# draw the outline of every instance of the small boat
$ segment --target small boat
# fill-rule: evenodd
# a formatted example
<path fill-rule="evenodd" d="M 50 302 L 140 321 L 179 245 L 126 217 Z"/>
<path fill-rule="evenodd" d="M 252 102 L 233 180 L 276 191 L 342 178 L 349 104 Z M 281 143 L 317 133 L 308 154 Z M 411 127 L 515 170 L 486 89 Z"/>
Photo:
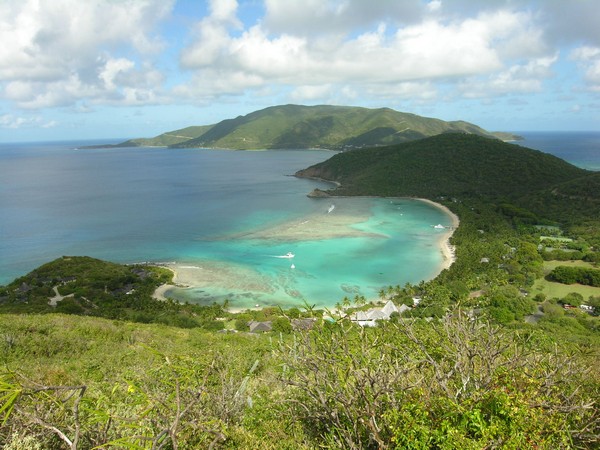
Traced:
<path fill-rule="evenodd" d="M 278 256 L 275 257 L 280 258 L 285 258 L 290 259 L 295 257 L 295 254 L 291 253 L 293 252 L 289 252 L 284 255 Z"/>
<path fill-rule="evenodd" d="M 295 265 L 292 263 L 290 267 L 291 269 L 295 269 Z"/>
<path fill-rule="evenodd" d="M 440 224 L 436 225 L 433 227 L 436 229 L 445 229 L 446 227 Z"/>
<path fill-rule="evenodd" d="M 328 213 L 330 213 L 335 209 L 335 205 L 333 203 L 328 209 Z"/>

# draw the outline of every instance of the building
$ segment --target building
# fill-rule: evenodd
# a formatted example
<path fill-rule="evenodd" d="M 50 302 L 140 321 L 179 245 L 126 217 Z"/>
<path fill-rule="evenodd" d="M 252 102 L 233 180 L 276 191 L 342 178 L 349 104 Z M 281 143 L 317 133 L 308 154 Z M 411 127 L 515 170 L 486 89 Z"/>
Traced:
<path fill-rule="evenodd" d="M 366 311 L 358 311 L 350 316 L 351 321 L 361 326 L 369 326 L 371 327 L 376 326 L 378 320 L 389 320 L 392 314 L 395 313 L 401 314 L 410 308 L 404 304 L 398 307 L 390 300 L 381 308 L 372 308 Z"/>

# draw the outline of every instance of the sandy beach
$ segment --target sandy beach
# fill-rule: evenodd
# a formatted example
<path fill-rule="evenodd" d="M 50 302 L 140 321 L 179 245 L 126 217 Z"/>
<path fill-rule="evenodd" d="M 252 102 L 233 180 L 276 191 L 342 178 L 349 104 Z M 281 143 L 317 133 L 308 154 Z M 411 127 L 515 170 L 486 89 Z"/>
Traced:
<path fill-rule="evenodd" d="M 439 245 L 443 258 L 443 262 L 440 271 L 449 268 L 455 261 L 455 248 L 450 244 L 450 239 L 454 232 L 458 227 L 460 222 L 458 216 L 451 211 L 450 209 L 443 205 L 424 198 L 416 198 L 416 200 L 422 201 L 443 211 L 451 218 L 451 227 L 446 229 L 445 233 L 440 233 Z"/>

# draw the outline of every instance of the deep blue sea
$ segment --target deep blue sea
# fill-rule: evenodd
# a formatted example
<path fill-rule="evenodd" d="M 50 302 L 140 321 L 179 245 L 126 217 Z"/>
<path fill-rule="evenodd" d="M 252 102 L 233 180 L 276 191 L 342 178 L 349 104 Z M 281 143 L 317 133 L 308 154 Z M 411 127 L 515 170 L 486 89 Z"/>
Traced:
<path fill-rule="evenodd" d="M 587 169 L 596 171 L 600 170 L 600 131 L 576 132 L 530 132 L 524 131 L 515 133 L 525 138 L 524 140 L 515 142 L 520 145 L 549 153 L 559 157 L 577 166 Z"/>
<path fill-rule="evenodd" d="M 137 148 L 78 150 L 86 142 L 0 144 L 0 284 L 5 284 L 42 264 L 64 255 L 85 255 L 122 263 L 146 261 L 175 262 L 202 281 L 193 289 L 181 289 L 168 293 L 179 299 L 203 303 L 228 299 L 235 308 L 279 304 L 284 306 L 301 305 L 304 301 L 330 307 L 346 296 L 363 295 L 374 299 L 382 287 L 428 279 L 438 274 L 443 260 L 439 247 L 440 233 L 433 224 L 451 225 L 450 217 L 440 210 L 422 202 L 402 199 L 310 199 L 305 195 L 316 187 L 329 188 L 329 184 L 288 176 L 298 170 L 329 158 L 334 152 L 322 150 L 285 150 L 258 152 L 194 149 Z M 552 153 L 577 165 L 594 170 L 600 170 L 600 133 L 521 133 L 526 139 L 518 144 Z M 290 251 L 295 258 L 279 258 Z"/>

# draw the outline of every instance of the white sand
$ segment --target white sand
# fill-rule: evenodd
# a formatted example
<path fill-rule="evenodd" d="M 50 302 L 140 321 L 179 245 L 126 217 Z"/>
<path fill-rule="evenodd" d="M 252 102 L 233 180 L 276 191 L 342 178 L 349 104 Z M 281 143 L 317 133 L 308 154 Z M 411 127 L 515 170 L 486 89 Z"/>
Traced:
<path fill-rule="evenodd" d="M 459 226 L 459 218 L 450 209 L 445 206 L 427 199 L 418 198 L 416 199 L 429 204 L 443 211 L 451 217 L 452 224 L 450 228 L 447 228 L 445 233 L 440 234 L 439 244 L 443 259 L 442 265 L 440 271 L 447 269 L 454 263 L 456 258 L 454 246 L 450 244 L 450 239 L 454 232 Z"/>

